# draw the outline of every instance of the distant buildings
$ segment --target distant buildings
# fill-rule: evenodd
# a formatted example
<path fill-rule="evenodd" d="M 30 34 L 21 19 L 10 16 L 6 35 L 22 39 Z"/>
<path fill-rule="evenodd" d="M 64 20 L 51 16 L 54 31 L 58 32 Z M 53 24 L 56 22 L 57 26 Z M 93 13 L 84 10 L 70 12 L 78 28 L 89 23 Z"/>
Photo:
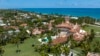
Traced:
<path fill-rule="evenodd" d="M 6 24 L 2 21 L 4 20 L 0 19 L 0 26 L 5 26 Z"/>

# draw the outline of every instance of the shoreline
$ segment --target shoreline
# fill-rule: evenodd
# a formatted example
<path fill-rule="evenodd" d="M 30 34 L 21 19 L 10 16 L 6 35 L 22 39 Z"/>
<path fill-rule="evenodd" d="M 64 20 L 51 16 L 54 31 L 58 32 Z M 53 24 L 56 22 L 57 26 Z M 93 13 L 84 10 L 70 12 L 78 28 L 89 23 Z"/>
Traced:
<path fill-rule="evenodd" d="M 65 15 L 71 16 L 80 17 L 88 16 L 96 19 L 100 19 L 99 12 L 100 8 L 22 8 L 17 10 L 20 10 L 29 12 L 33 12 L 45 14 L 49 15 L 50 14 L 51 15 L 52 14 Z M 90 10 L 90 11 L 89 12 L 89 10 Z M 97 13 L 97 11 L 98 11 L 98 12 Z"/>
<path fill-rule="evenodd" d="M 91 17 L 95 19 L 100 19 L 100 15 L 99 17 L 100 13 L 100 10 L 99 12 L 100 8 L 18 8 L 12 9 L 14 8 L 10 9 L 0 9 L 1 10 L 17 10 L 27 12 L 35 13 L 39 13 L 45 15 L 59 15 L 68 16 L 79 17 L 83 17 L 87 16 Z"/>

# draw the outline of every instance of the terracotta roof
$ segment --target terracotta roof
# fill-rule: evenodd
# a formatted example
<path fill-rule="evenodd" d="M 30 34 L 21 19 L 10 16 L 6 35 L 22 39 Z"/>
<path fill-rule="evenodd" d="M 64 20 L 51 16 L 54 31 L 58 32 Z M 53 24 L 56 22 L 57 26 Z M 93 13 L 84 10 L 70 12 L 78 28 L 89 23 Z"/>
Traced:
<path fill-rule="evenodd" d="M 27 26 L 27 23 L 24 23 L 19 26 Z"/>
<path fill-rule="evenodd" d="M 52 43 L 53 45 L 63 43 L 67 41 L 67 37 L 58 37 L 58 38 L 53 40 Z"/>
<path fill-rule="evenodd" d="M 75 33 L 80 31 L 80 29 L 79 28 L 75 29 L 72 28 L 70 31 L 70 32 Z"/>
<path fill-rule="evenodd" d="M 67 41 L 69 36 L 71 35 L 69 34 L 64 37 L 62 37 L 60 36 L 53 40 L 51 44 L 54 45 L 66 42 Z"/>
<path fill-rule="evenodd" d="M 63 23 L 62 24 L 56 25 L 56 27 L 61 28 L 67 28 L 71 29 L 72 27 L 72 25 L 71 24 Z"/>
<path fill-rule="evenodd" d="M 73 39 L 77 41 L 82 41 L 84 38 L 86 36 L 79 33 L 74 33 L 73 35 Z"/>
<path fill-rule="evenodd" d="M 37 28 L 36 28 L 32 30 L 32 34 L 34 35 L 43 33 L 42 32 L 42 30 L 40 30 Z"/>
<path fill-rule="evenodd" d="M 5 29 L 9 29 L 9 28 L 13 29 L 17 29 L 15 30 L 19 29 L 18 26 L 4 26 Z"/>

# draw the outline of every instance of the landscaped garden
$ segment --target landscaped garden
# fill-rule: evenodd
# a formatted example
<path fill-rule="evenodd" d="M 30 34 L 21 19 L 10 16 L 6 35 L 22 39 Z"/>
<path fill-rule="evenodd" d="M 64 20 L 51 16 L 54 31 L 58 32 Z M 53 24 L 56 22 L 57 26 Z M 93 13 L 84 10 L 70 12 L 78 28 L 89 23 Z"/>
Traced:
<path fill-rule="evenodd" d="M 12 44 L 8 44 L 5 46 L 3 48 L 5 52 L 4 52 L 3 56 L 40 56 L 39 53 L 38 53 L 34 51 L 34 47 L 31 46 L 34 44 L 34 46 L 41 44 L 37 41 L 37 38 L 30 38 L 24 41 L 24 43 L 20 44 L 19 43 L 19 48 L 20 52 L 16 52 L 17 48 L 18 49 L 16 45 Z"/>

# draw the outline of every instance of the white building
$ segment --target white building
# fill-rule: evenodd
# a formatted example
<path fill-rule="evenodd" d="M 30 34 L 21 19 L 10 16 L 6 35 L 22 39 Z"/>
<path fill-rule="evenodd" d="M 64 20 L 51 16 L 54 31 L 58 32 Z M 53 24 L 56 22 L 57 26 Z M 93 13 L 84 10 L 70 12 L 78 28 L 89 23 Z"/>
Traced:
<path fill-rule="evenodd" d="M 0 26 L 4 26 L 7 25 L 3 23 L 3 20 L 0 20 Z"/>
<path fill-rule="evenodd" d="M 77 21 L 78 17 L 69 17 L 72 19 L 76 19 Z"/>

